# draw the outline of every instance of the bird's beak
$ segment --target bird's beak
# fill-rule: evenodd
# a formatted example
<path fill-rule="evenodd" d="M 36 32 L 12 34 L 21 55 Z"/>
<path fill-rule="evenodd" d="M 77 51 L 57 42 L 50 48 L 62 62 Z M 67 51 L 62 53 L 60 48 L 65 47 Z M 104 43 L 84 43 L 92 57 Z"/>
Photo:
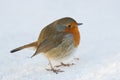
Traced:
<path fill-rule="evenodd" d="M 77 26 L 82 25 L 84 24 L 82 23 L 77 23 L 79 25 Z"/>

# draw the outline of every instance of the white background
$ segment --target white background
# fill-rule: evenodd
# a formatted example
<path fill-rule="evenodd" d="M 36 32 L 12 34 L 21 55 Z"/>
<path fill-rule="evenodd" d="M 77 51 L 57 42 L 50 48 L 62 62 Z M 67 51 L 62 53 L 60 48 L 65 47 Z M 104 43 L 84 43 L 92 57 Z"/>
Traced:
<path fill-rule="evenodd" d="M 0 0 L 0 80 L 120 80 L 120 1 L 118 0 L 58 0 L 52 0 L 54 1 L 46 0 Z M 57 74 L 50 72 L 46 71 L 45 68 L 49 68 L 47 58 L 45 58 L 43 54 L 41 54 L 31 59 L 30 57 L 34 52 L 34 51 L 30 49 L 26 49 L 16 53 L 17 54 L 10 54 L 10 50 L 17 47 L 33 41 L 38 40 L 37 39 L 42 28 L 57 19 L 61 18 L 64 17 L 70 17 L 74 18 L 77 22 L 81 22 L 85 24 L 79 27 L 81 34 L 81 43 L 76 52 L 73 58 L 77 58 L 76 57 L 80 58 L 80 60 L 72 60 L 76 65 L 67 68 L 63 67 L 61 69 L 65 71 L 65 72 Z"/>

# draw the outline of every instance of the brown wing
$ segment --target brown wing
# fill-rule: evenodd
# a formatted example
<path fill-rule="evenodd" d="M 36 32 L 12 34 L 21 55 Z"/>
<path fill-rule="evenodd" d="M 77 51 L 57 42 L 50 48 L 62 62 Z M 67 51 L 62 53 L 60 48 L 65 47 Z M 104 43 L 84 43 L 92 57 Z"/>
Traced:
<path fill-rule="evenodd" d="M 44 52 L 44 53 L 53 48 L 57 46 L 61 43 L 64 36 L 64 33 L 62 32 L 57 32 L 54 26 L 53 25 L 51 29 L 51 25 L 53 24 L 51 24 L 49 25 L 42 30 L 40 35 L 38 39 L 38 49 L 37 47 L 36 51 L 32 56 L 32 57 L 42 52 Z"/>

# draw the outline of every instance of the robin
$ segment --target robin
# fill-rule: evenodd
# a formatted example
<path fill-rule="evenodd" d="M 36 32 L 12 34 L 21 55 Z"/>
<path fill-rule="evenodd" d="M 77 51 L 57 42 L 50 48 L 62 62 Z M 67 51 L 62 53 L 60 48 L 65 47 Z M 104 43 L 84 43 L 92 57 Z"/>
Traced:
<path fill-rule="evenodd" d="M 63 71 L 59 69 L 55 69 L 52 65 L 51 60 L 53 59 L 55 60 L 62 59 L 73 53 L 73 50 L 78 47 L 78 46 L 80 42 L 80 33 L 78 29 L 78 25 L 82 25 L 82 23 L 77 23 L 74 19 L 69 17 L 64 17 L 66 18 L 62 18 L 55 21 L 43 28 L 37 41 L 33 42 L 17 48 L 12 50 L 11 49 L 11 53 L 13 53 L 20 50 L 27 48 L 34 47 L 36 49 L 35 53 L 30 57 L 33 57 L 41 53 L 44 53 L 48 60 L 50 65 L 51 69 L 48 70 L 52 71 L 56 73 L 61 72 Z M 64 65 L 66 64 L 62 63 L 60 64 Z"/>

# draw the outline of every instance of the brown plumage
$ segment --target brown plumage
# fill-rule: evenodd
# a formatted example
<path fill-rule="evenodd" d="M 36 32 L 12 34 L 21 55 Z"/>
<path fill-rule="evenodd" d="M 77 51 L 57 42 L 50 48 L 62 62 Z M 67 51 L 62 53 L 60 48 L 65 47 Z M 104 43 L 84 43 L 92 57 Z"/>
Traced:
<path fill-rule="evenodd" d="M 51 67 L 51 69 L 53 72 L 57 72 L 59 70 L 55 70 L 52 65 L 50 61 L 51 59 L 55 59 L 54 60 L 63 58 L 71 54 L 75 48 L 77 48 L 80 42 L 80 34 L 78 29 L 78 25 L 82 25 L 82 23 L 78 23 L 73 19 L 69 17 L 64 17 L 66 18 L 59 19 L 48 25 L 44 28 L 43 28 L 37 41 L 31 43 L 17 48 L 12 50 L 11 49 L 11 53 L 13 53 L 20 50 L 31 47 L 34 47 L 36 49 L 35 53 L 30 57 L 32 57 L 42 52 L 43 52 L 48 59 Z"/>

